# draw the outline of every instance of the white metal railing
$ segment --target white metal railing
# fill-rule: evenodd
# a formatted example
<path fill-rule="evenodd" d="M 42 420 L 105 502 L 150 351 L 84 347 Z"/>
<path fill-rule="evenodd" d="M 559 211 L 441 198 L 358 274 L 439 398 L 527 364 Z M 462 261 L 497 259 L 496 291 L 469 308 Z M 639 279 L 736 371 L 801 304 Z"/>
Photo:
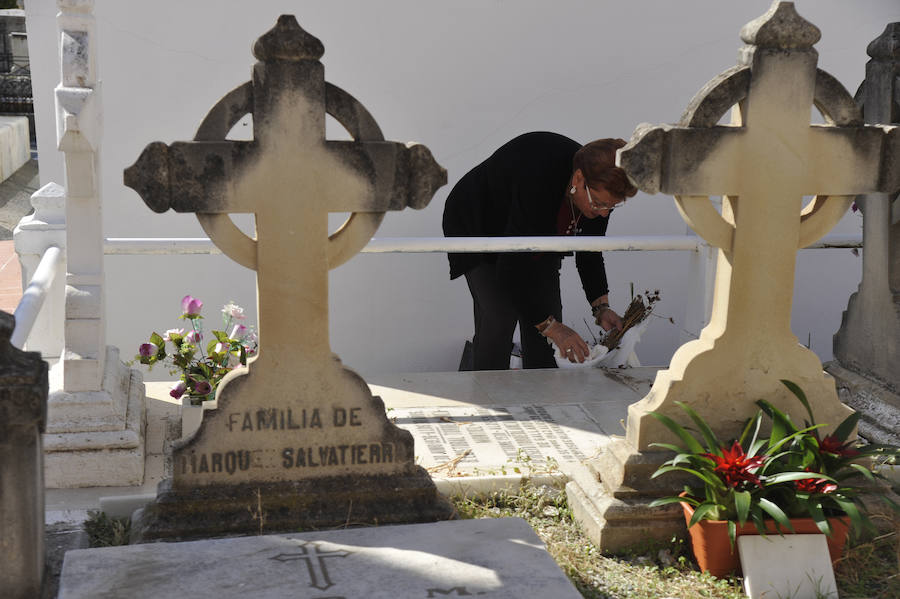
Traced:
<path fill-rule="evenodd" d="M 23 347 L 36 322 L 45 298 L 57 274 L 63 259 L 63 252 L 58 246 L 51 246 L 45 250 L 31 280 L 26 287 L 14 313 L 16 325 L 11 338 L 11 344 L 19 349 Z"/>
<path fill-rule="evenodd" d="M 373 238 L 361 252 L 368 253 L 520 252 L 541 251 L 697 251 L 707 244 L 701 239 L 692 235 L 663 235 L 659 236 L 513 237 L 451 237 Z M 110 255 L 219 254 L 223 253 L 207 238 L 106 238 L 103 253 Z M 862 235 L 830 235 L 803 249 L 840 248 L 862 248 Z"/>
<path fill-rule="evenodd" d="M 639 236 L 531 237 L 449 237 L 374 238 L 363 248 L 362 253 L 525 252 L 568 251 L 689 251 L 692 255 L 687 276 L 693 279 L 689 300 L 686 305 L 680 343 L 696 337 L 707 322 L 712 308 L 716 259 L 716 250 L 694 234 L 680 235 Z M 104 245 L 104 253 L 112 255 L 219 254 L 223 253 L 207 238 L 107 238 Z M 862 246 L 861 234 L 853 235 L 830 235 L 803 249 L 836 248 L 858 248 Z"/>

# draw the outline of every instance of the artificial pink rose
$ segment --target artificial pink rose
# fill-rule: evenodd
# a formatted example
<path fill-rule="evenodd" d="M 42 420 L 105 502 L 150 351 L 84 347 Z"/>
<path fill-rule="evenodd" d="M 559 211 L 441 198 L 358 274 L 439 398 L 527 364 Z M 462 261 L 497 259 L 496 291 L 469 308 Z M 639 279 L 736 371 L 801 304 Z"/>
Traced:
<path fill-rule="evenodd" d="M 248 328 L 241 324 L 236 324 L 232 329 L 231 333 L 229 335 L 230 339 L 239 340 L 247 333 Z"/>
<path fill-rule="evenodd" d="M 190 295 L 186 295 L 182 300 L 182 308 L 184 317 L 193 318 L 199 316 L 203 303 L 201 300 L 195 298 Z"/>
<path fill-rule="evenodd" d="M 212 390 L 211 384 L 207 381 L 200 381 L 195 384 L 194 391 L 194 395 L 208 395 Z"/>
<path fill-rule="evenodd" d="M 148 342 L 140 345 L 139 350 L 139 356 L 148 358 L 156 356 L 160 348 L 156 345 Z"/>
<path fill-rule="evenodd" d="M 197 343 L 202 340 L 202 335 L 199 331 L 191 330 L 184 336 L 184 340 L 190 343 Z"/>
<path fill-rule="evenodd" d="M 225 345 L 222 343 L 218 343 L 214 346 L 213 353 L 221 353 L 225 352 L 229 350 L 229 347 Z"/>
<path fill-rule="evenodd" d="M 164 340 L 168 342 L 172 341 L 172 335 L 183 336 L 184 332 L 184 328 L 178 328 L 176 329 L 171 329 L 167 330 L 163 338 Z"/>
<path fill-rule="evenodd" d="M 244 311 L 242 307 L 238 305 L 233 302 L 230 302 L 223 307 L 222 312 L 224 316 L 232 318 L 232 319 L 241 320 L 245 318 Z"/>
<path fill-rule="evenodd" d="M 179 399 L 185 392 L 187 387 L 185 381 L 180 381 L 175 384 L 172 388 L 169 393 L 172 398 Z"/>

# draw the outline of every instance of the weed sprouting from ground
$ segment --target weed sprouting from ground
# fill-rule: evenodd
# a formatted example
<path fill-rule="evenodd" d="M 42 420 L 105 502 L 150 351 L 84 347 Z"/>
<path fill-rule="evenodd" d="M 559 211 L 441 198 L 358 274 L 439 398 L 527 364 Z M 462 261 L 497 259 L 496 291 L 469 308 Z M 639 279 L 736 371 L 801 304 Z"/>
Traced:
<path fill-rule="evenodd" d="M 83 525 L 89 539 L 89 547 L 100 547 L 119 546 L 129 544 L 130 528 L 130 518 L 111 518 L 101 511 L 90 511 Z"/>

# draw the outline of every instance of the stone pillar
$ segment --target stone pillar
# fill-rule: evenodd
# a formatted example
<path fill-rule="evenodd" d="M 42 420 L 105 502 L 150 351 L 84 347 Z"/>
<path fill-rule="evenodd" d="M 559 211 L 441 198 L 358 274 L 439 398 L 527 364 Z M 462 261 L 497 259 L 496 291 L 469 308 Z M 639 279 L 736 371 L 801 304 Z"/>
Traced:
<path fill-rule="evenodd" d="M 10 338 L 15 326 L 14 316 L 0 311 L 0 552 L 3 556 L 3 565 L 0 569 L 0 588 L 5 599 L 32 599 L 40 596 L 44 567 L 44 491 L 41 436 L 46 422 L 48 383 L 48 367 L 38 353 L 18 350 L 10 344 Z"/>
<path fill-rule="evenodd" d="M 33 213 L 22 218 L 14 230 L 14 245 L 20 261 L 22 277 L 23 290 L 32 278 L 45 251 L 52 246 L 65 250 L 66 241 L 65 220 L 65 190 L 56 183 L 49 183 L 31 195 L 31 203 L 34 209 Z M 26 342 L 26 348 L 31 351 L 38 351 L 47 362 L 56 362 L 61 356 L 64 344 L 63 328 L 65 313 L 65 281 L 63 276 L 57 276 L 48 292 L 39 318 L 36 322 Z M 65 272 L 66 267 L 63 261 L 60 272 Z"/>
<path fill-rule="evenodd" d="M 102 118 L 100 99 L 101 84 L 96 62 L 97 50 L 92 0 L 58 0 L 59 13 L 61 81 L 55 90 L 58 146 L 65 156 L 67 248 L 67 266 L 65 294 L 64 354 L 50 374 L 52 392 L 49 400 L 47 434 L 45 441 L 47 487 L 113 486 L 136 485 L 143 483 L 144 453 L 144 389 L 140 372 L 125 367 L 118 358 L 118 350 L 105 344 L 103 273 L 103 239 L 100 188 L 100 149 Z"/>
<path fill-rule="evenodd" d="M 860 434 L 873 442 L 900 444 L 900 313 L 900 203 L 896 189 L 891 193 L 861 195 L 855 200 L 863 213 L 863 275 L 858 291 L 851 296 L 839 330 L 834 337 L 833 353 L 836 359 L 825 367 L 837 379 L 842 398 L 861 413 Z M 871 57 L 866 66 L 866 78 L 855 95 L 867 123 L 900 125 L 900 21 L 888 25 L 883 33 L 868 46 L 867 53 Z"/>

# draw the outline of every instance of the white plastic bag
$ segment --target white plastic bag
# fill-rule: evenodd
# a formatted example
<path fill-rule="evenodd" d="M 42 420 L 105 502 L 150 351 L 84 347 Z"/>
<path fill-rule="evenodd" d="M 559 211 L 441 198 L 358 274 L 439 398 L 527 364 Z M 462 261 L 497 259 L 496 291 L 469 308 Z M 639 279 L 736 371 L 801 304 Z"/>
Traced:
<path fill-rule="evenodd" d="M 647 318 L 627 331 L 621 338 L 618 346 L 614 350 L 609 350 L 599 343 L 591 347 L 591 351 L 587 359 L 583 363 L 572 362 L 560 355 L 559 348 L 554 345 L 554 357 L 559 368 L 566 369 L 593 367 L 599 367 L 616 368 L 625 366 L 636 367 L 641 365 L 635 353 L 635 348 L 651 319 Z"/>

